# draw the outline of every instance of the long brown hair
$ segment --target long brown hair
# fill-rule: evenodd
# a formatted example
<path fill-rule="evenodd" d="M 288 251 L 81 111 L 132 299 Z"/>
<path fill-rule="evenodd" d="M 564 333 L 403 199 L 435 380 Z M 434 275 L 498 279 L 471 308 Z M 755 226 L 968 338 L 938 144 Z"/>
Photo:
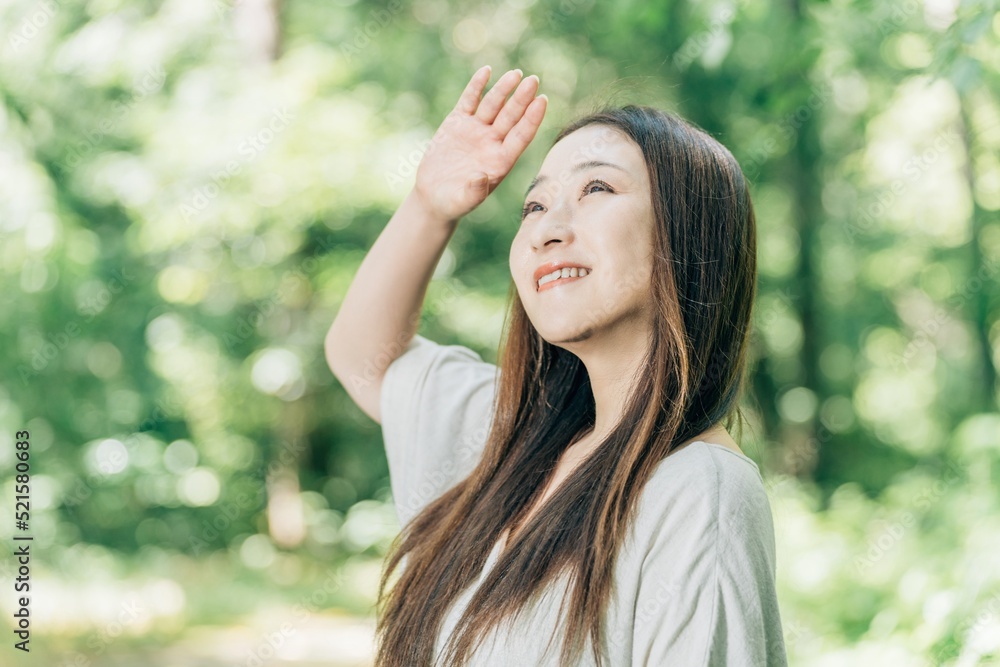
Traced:
<path fill-rule="evenodd" d="M 571 664 L 580 657 L 588 632 L 598 665 L 616 558 L 644 486 L 660 462 L 682 444 L 721 422 L 729 429 L 736 418 L 743 422 L 738 403 L 746 382 L 746 362 L 756 284 L 756 240 L 755 217 L 746 179 L 732 154 L 703 130 L 672 114 L 648 106 L 631 104 L 618 108 L 606 108 L 572 122 L 557 135 L 552 145 L 576 130 L 596 123 L 621 131 L 640 147 L 648 170 L 654 216 L 654 262 L 649 290 L 654 312 L 648 354 L 619 423 L 514 537 L 475 593 L 445 649 L 448 665 L 466 665 L 472 650 L 491 628 L 512 617 L 557 578 L 568 573 L 572 596 L 567 611 L 561 664 Z M 405 526 L 391 546 L 378 592 L 377 667 L 430 666 L 440 625 L 456 598 L 477 579 L 498 538 L 538 499 L 563 450 L 595 425 L 594 399 L 585 365 L 575 355 L 543 340 L 528 318 L 512 281 L 499 354 L 500 376 L 494 400 L 494 418 L 481 459 L 469 476 L 431 503 Z M 408 563 L 389 595 L 385 586 L 405 555 Z"/>

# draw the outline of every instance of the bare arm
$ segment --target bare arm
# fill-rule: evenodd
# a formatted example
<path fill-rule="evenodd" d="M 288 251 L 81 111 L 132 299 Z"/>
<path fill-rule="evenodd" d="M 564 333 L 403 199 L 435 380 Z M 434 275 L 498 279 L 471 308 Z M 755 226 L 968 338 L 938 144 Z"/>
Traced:
<path fill-rule="evenodd" d="M 538 82 L 537 76 L 522 80 L 519 71 L 507 72 L 481 100 L 491 70 L 484 67 L 474 74 L 457 103 L 437 131 L 417 170 L 415 185 L 376 240 L 359 267 L 324 342 L 328 366 L 360 408 L 379 424 L 381 386 L 386 367 L 402 353 L 416 332 L 423 303 L 432 274 L 461 217 L 480 205 L 504 178 L 535 135 L 543 117 L 547 100 L 544 96 L 534 97 Z M 506 97 L 517 86 L 509 101 Z"/>

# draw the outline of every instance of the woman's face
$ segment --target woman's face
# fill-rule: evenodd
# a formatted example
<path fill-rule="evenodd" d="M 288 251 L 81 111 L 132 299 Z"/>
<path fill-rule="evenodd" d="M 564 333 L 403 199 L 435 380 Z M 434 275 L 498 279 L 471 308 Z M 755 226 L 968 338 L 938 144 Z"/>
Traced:
<path fill-rule="evenodd" d="M 654 222 L 648 173 L 640 148 L 622 132 L 607 125 L 588 125 L 563 138 L 548 152 L 536 180 L 524 199 L 525 213 L 510 250 L 510 270 L 527 315 L 544 340 L 552 344 L 571 343 L 598 336 L 613 340 L 649 332 L 651 317 L 652 230 Z M 539 276 L 548 275 L 562 263 L 587 269 L 586 276 L 572 276 L 538 285 Z"/>

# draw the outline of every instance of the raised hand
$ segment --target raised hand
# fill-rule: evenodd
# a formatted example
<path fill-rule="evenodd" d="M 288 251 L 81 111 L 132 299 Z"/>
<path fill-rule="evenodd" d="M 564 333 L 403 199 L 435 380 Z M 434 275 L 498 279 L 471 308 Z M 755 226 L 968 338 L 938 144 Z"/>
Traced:
<path fill-rule="evenodd" d="M 547 99 L 546 95 L 534 96 L 540 82 L 536 74 L 523 79 L 521 70 L 508 70 L 485 96 L 481 97 L 491 72 L 490 66 L 484 66 L 473 75 L 452 111 L 448 114 L 435 134 L 417 169 L 414 194 L 430 214 L 440 219 L 455 222 L 481 204 L 506 176 L 535 135 L 546 111 Z M 514 94 L 507 98 L 516 87 Z"/>

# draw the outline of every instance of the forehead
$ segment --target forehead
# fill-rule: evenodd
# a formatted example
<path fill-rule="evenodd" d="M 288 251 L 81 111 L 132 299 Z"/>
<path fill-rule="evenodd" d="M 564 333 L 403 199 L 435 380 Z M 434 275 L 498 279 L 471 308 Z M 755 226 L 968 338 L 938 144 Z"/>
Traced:
<path fill-rule="evenodd" d="M 593 124 L 579 129 L 566 136 L 551 148 L 545 159 L 539 172 L 541 176 L 554 177 L 560 171 L 586 161 L 602 161 L 620 165 L 636 176 L 641 176 L 645 171 L 645 165 L 641 150 L 630 138 L 621 131 L 610 126 Z"/>

